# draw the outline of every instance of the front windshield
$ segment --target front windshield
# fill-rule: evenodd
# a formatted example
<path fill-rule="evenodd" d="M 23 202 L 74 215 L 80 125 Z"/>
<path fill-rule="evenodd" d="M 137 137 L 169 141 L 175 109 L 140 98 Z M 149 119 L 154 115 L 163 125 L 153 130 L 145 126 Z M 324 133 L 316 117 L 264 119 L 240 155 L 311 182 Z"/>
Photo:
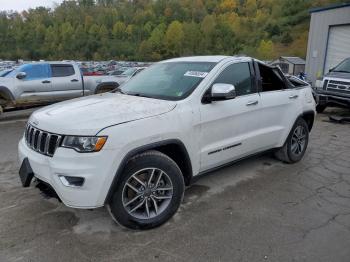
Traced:
<path fill-rule="evenodd" d="M 132 76 L 133 74 L 136 70 L 136 68 L 130 68 L 126 70 L 119 75 L 126 76 Z"/>
<path fill-rule="evenodd" d="M 335 72 L 346 72 L 350 73 L 350 58 L 343 60 L 338 66 L 337 66 L 331 71 Z"/>
<path fill-rule="evenodd" d="M 212 62 L 166 62 L 164 63 L 159 63 L 152 66 L 142 72 L 123 85 L 121 89 L 123 93 L 161 99 L 172 100 L 180 100 L 188 96 L 199 84 L 206 76 L 216 64 Z"/>

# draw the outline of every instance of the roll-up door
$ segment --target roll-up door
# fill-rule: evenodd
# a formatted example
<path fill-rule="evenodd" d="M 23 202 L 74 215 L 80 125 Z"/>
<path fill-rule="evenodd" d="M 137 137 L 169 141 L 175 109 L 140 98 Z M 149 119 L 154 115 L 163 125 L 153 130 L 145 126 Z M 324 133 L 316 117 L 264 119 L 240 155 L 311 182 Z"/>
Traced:
<path fill-rule="evenodd" d="M 345 25 L 341 26 L 334 26 L 330 27 L 328 42 L 326 57 L 325 67 L 324 72 L 327 73 L 329 69 L 335 66 L 341 62 L 341 61 L 350 56 L 350 25 Z"/>

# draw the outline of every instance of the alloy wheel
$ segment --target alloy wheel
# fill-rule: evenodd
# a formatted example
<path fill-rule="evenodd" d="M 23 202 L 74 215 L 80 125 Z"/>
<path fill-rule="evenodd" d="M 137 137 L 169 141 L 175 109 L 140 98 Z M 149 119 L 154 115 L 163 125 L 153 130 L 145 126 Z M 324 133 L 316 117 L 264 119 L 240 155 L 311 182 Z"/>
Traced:
<path fill-rule="evenodd" d="M 293 133 L 291 140 L 291 151 L 294 155 L 298 155 L 302 154 L 305 148 L 306 142 L 307 131 L 306 131 L 304 126 L 300 125 L 296 127 Z"/>
<path fill-rule="evenodd" d="M 169 205 L 173 197 L 173 186 L 170 178 L 163 170 L 156 168 L 146 168 L 133 173 L 124 185 L 122 193 L 122 198 L 123 206 L 128 213 L 130 215 L 138 219 L 151 219 L 161 214 Z"/>

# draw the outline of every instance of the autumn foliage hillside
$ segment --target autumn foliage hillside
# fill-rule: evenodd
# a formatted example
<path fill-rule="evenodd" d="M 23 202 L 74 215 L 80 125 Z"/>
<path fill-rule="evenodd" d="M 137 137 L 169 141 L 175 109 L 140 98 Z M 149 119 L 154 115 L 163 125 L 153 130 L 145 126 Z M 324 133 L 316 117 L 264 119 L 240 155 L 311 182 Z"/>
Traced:
<path fill-rule="evenodd" d="M 74 59 L 85 60 L 89 59 L 100 60 L 119 59 L 153 61 L 176 56 L 218 54 L 243 54 L 255 56 L 261 59 L 272 59 L 282 55 L 293 55 L 305 57 L 310 16 L 309 9 L 315 7 L 323 6 L 339 2 L 334 0 L 173 0 L 80 0 L 76 1 L 66 1 L 52 9 L 40 8 L 27 10 L 21 13 L 11 12 L 0 12 L 0 59 Z"/>

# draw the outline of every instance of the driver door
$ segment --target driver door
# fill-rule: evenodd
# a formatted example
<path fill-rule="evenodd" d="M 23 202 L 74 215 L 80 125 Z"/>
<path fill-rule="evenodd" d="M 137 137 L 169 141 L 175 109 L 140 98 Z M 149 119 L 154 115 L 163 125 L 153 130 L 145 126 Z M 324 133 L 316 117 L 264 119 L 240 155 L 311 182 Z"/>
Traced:
<path fill-rule="evenodd" d="M 260 97 L 257 92 L 252 65 L 247 62 L 242 63 L 235 63 L 227 66 L 214 81 L 211 86 L 215 83 L 231 84 L 235 86 L 236 96 L 234 99 L 213 102 L 205 104 L 201 104 L 200 109 L 200 147 L 200 172 L 219 166 L 253 153 L 259 150 L 259 138 L 261 125 L 260 122 Z"/>
<path fill-rule="evenodd" d="M 50 75 L 50 69 L 48 64 L 28 64 L 21 70 L 27 75 L 22 79 L 16 79 L 16 84 L 21 93 L 20 98 L 21 103 L 40 103 L 45 102 L 50 100 L 49 91 L 50 93 L 52 87 Z"/>

